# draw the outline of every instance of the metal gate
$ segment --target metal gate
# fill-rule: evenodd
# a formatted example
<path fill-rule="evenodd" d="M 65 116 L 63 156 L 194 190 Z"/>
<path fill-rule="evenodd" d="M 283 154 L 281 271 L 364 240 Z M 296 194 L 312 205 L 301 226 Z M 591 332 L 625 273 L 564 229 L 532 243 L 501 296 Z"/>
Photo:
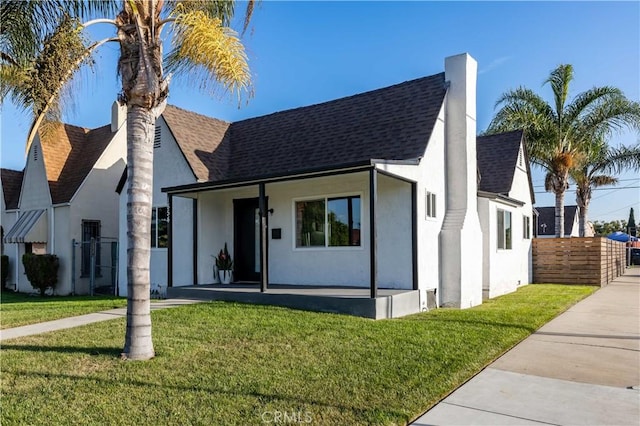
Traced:
<path fill-rule="evenodd" d="M 105 295 L 113 295 L 118 296 L 118 242 L 117 238 L 102 237 L 98 238 L 92 238 L 87 241 L 82 241 L 72 240 L 72 290 L 73 294 Z"/>

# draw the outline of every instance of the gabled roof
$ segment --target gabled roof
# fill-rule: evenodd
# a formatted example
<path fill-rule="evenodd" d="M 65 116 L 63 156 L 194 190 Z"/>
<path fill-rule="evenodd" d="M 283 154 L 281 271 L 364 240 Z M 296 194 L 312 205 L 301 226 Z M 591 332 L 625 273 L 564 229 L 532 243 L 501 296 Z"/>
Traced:
<path fill-rule="evenodd" d="M 105 126 L 91 130 L 67 124 L 62 124 L 52 129 L 50 134 L 41 137 L 41 144 L 46 172 L 53 204 L 65 203 L 70 201 L 115 135 L 110 129 L 110 125 Z"/>
<path fill-rule="evenodd" d="M 319 104 L 284 111 L 236 122 L 230 124 L 171 106 L 167 106 L 163 116 L 197 178 L 204 181 L 247 180 L 269 176 L 300 172 L 374 160 L 415 160 L 423 155 L 442 106 L 446 92 L 444 72 L 391 86 Z"/>
<path fill-rule="evenodd" d="M 527 171 L 532 202 L 535 202 L 528 157 L 526 151 L 522 130 L 513 131 L 477 137 L 476 152 L 479 177 L 478 190 L 486 192 L 504 195 L 508 195 L 512 187 L 515 171 L 519 161 L 520 146 L 522 146 L 524 158 L 523 162 Z"/>
<path fill-rule="evenodd" d="M 510 192 L 517 163 L 523 134 L 521 130 L 478 137 L 476 146 L 478 170 L 480 174 L 478 189 L 483 191 L 506 195 Z"/>
<path fill-rule="evenodd" d="M 185 110 L 168 104 L 162 115 L 173 136 L 192 170 L 197 180 L 204 181 L 224 179 L 229 159 L 229 150 L 228 141 L 227 133 L 230 123 Z"/>
<path fill-rule="evenodd" d="M 23 175 L 23 171 L 19 171 L 2 168 L 0 171 L 0 178 L 2 181 L 2 188 L 6 209 L 17 209 L 21 190 Z"/>
<path fill-rule="evenodd" d="M 538 214 L 538 235 L 545 236 L 549 235 L 551 236 L 555 235 L 555 207 L 536 207 Z M 575 219 L 578 212 L 578 206 L 576 205 L 564 206 L 564 227 L 565 235 L 567 236 L 571 235 L 572 230 Z"/>

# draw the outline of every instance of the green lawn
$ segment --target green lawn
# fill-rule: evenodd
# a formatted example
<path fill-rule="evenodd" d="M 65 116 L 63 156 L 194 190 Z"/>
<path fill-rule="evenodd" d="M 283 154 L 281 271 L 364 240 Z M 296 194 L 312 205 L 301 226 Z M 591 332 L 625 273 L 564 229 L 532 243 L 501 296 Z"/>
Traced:
<path fill-rule="evenodd" d="M 555 316 L 594 291 L 596 287 L 544 285 L 529 285 L 514 293 L 466 310 L 442 309 L 395 320 L 376 321 L 340 315 L 304 312 L 282 308 L 215 302 L 155 311 L 153 317 L 156 358 L 147 362 L 126 362 L 118 359 L 123 343 L 125 322 L 120 319 L 52 333 L 4 342 L 0 353 L 2 386 L 0 423 L 4 426 L 14 424 L 150 424 L 258 425 L 268 421 L 274 424 L 274 414 L 317 424 L 353 425 L 358 424 L 403 424 L 414 419 L 493 360 Z"/>
<path fill-rule="evenodd" d="M 52 320 L 122 307 L 127 305 L 126 298 L 122 298 L 107 296 L 63 296 L 43 297 L 3 291 L 0 295 L 0 329 L 3 329 Z"/>

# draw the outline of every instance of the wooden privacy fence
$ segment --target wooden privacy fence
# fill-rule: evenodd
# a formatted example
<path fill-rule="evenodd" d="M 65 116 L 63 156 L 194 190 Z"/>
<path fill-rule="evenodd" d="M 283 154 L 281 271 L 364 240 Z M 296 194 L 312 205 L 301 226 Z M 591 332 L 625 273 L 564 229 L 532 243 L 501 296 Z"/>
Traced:
<path fill-rule="evenodd" d="M 533 238 L 533 283 L 540 283 L 583 284 L 603 286 L 624 273 L 626 259 L 625 254 L 625 244 L 601 237 L 585 237 L 581 238 Z"/>

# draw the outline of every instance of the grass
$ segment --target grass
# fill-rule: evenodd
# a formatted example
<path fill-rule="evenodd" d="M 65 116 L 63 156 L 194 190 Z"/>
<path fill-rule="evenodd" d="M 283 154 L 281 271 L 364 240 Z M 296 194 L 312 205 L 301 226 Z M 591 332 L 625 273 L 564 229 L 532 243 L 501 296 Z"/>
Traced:
<path fill-rule="evenodd" d="M 3 292 L 0 296 L 0 329 L 3 329 L 63 318 L 127 306 L 126 298 L 120 298 L 113 296 L 48 296 L 44 297 L 8 292 Z"/>
<path fill-rule="evenodd" d="M 394 320 L 375 321 L 347 316 L 297 311 L 284 308 L 213 302 L 152 312 L 156 358 L 147 362 L 125 362 L 117 359 L 123 344 L 125 322 L 121 319 L 5 342 L 0 353 L 2 386 L 0 423 L 4 425 L 21 424 L 207 424 L 244 425 L 273 423 L 276 412 L 314 424 L 404 424 L 414 419 L 507 350 L 554 317 L 594 291 L 596 287 L 544 285 L 531 285 L 468 310 L 441 309 Z"/>

